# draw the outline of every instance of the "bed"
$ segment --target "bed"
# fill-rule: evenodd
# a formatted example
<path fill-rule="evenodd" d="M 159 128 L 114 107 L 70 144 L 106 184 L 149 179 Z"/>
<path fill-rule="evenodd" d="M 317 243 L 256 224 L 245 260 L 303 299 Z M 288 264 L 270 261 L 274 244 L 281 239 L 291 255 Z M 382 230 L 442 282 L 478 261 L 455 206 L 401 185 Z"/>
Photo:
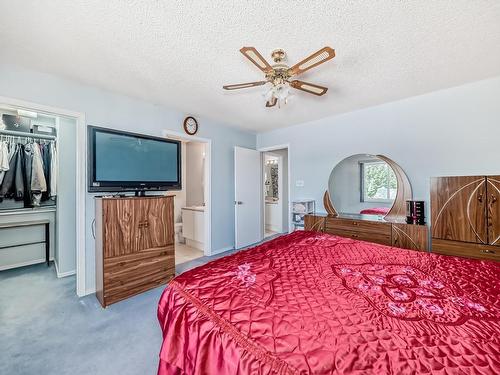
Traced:
<path fill-rule="evenodd" d="M 500 374 L 500 263 L 443 256 L 401 249 L 314 232 L 296 231 L 253 248 L 217 260 L 182 274 L 171 281 L 162 295 L 158 307 L 158 317 L 163 333 L 158 375 L 214 374 L 221 375 L 268 374 L 404 374 L 427 373 Z"/>
<path fill-rule="evenodd" d="M 360 214 L 373 215 L 387 215 L 390 210 L 390 208 L 384 207 L 377 207 L 373 208 L 370 208 L 364 209 L 360 211 Z"/>

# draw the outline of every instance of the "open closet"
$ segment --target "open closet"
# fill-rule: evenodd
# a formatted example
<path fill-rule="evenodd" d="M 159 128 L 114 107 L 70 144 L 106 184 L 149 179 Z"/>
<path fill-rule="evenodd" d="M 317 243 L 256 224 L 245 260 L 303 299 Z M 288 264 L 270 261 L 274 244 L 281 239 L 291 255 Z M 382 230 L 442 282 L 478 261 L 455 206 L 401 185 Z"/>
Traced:
<path fill-rule="evenodd" d="M 0 105 L 0 271 L 8 270 L 40 263 L 53 264 L 58 276 L 65 276 L 75 273 L 75 226 L 75 173 L 76 153 L 75 148 L 76 120 L 48 113 L 42 113 L 22 108 L 4 105 Z"/>

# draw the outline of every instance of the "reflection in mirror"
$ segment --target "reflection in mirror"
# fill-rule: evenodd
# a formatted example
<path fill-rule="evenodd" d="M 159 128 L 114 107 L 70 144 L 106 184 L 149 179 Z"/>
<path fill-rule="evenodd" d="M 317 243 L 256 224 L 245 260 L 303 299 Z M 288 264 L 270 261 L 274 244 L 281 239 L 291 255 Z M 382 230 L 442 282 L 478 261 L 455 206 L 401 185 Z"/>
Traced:
<path fill-rule="evenodd" d="M 358 154 L 349 157 L 343 160 L 335 166 L 330 175 L 328 188 L 331 199 L 336 211 L 342 214 L 359 214 L 380 215 L 385 216 L 389 211 L 395 199 L 397 191 L 397 181 L 393 170 L 386 162 L 373 155 L 362 154 Z"/>
<path fill-rule="evenodd" d="M 264 173 L 265 185 L 265 197 L 266 201 L 276 202 L 279 200 L 278 183 L 278 158 L 270 155 L 265 155 L 265 169 Z"/>

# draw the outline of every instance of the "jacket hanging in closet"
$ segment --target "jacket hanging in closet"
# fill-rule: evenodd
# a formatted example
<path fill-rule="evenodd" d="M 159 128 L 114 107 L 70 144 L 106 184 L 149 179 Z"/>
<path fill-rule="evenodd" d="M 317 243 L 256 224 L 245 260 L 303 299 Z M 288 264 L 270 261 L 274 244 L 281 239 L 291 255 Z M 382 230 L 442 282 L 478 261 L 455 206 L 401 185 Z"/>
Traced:
<path fill-rule="evenodd" d="M 36 143 L 32 143 L 32 150 L 33 156 L 31 170 L 30 186 L 31 192 L 31 200 L 33 205 L 36 206 L 40 205 L 42 193 L 47 191 L 47 185 L 44 172 L 44 168 L 41 151 L 40 150 L 40 145 Z"/>
<path fill-rule="evenodd" d="M 10 161 L 8 170 L 5 174 L 0 190 L 0 199 L 7 198 L 11 198 L 17 200 L 23 200 L 25 195 L 25 183 L 26 179 L 25 172 L 24 145 L 18 144 Z"/>
<path fill-rule="evenodd" d="M 0 202 L 5 198 L 20 200 L 25 200 L 25 207 L 38 206 L 42 200 L 47 200 L 56 196 L 57 192 L 56 178 L 57 168 L 57 152 L 54 142 L 44 143 L 32 142 L 25 145 L 4 142 L 0 141 Z M 5 147 L 9 148 L 7 153 L 8 165 L 5 161 Z"/>

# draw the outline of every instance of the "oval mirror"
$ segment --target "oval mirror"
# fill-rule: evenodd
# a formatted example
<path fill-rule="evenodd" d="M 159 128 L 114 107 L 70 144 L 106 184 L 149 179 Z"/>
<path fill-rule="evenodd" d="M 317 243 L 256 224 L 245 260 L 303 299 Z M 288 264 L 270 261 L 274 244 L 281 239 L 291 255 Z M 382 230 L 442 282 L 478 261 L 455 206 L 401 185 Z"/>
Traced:
<path fill-rule="evenodd" d="M 390 165 L 380 158 L 374 155 L 364 154 L 357 154 L 344 159 L 335 166 L 330 175 L 328 189 L 331 200 L 336 211 L 340 214 L 356 214 L 385 216 L 390 210 L 397 195 L 398 184 L 396 176 L 394 171 Z"/>

